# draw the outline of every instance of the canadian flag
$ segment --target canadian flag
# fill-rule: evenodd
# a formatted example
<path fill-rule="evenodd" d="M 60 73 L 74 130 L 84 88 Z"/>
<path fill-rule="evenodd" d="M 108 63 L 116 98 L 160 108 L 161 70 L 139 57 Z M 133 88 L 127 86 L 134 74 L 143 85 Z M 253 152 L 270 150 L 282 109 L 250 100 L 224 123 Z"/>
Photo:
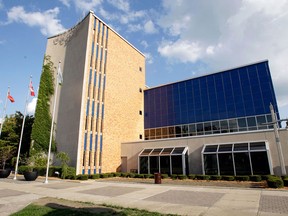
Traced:
<path fill-rule="evenodd" d="M 10 95 L 10 90 L 8 90 L 8 93 L 7 98 L 11 101 L 9 102 L 14 103 L 15 102 L 14 98 Z"/>
<path fill-rule="evenodd" d="M 30 95 L 33 96 L 35 96 L 34 87 L 33 89 L 32 81 L 30 81 L 29 87 L 30 91 Z"/>

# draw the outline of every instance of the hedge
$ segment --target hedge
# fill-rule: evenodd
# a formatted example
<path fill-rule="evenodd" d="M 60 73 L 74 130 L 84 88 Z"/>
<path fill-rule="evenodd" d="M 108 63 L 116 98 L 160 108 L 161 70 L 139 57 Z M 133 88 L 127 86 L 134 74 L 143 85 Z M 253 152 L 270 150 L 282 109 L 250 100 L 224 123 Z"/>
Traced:
<path fill-rule="evenodd" d="M 282 188 L 284 187 L 284 183 L 282 179 L 282 178 L 274 176 L 272 176 L 268 178 L 267 181 L 268 187 L 273 188 Z"/>
<path fill-rule="evenodd" d="M 187 176 L 185 175 L 180 174 L 176 176 L 178 177 L 177 178 L 181 180 L 183 180 L 187 179 Z"/>
<path fill-rule="evenodd" d="M 167 174 L 161 174 L 161 178 L 164 179 L 170 178 L 169 177 L 169 175 Z"/>
<path fill-rule="evenodd" d="M 212 180 L 221 180 L 222 178 L 222 176 L 218 175 L 211 175 L 210 178 Z"/>
<path fill-rule="evenodd" d="M 76 179 L 79 180 L 88 180 L 89 175 L 85 174 L 80 174 L 76 176 Z"/>
<path fill-rule="evenodd" d="M 195 179 L 195 176 L 197 175 L 193 174 L 189 174 L 188 177 L 190 179 Z"/>
<path fill-rule="evenodd" d="M 249 181 L 249 176 L 235 176 L 235 180 L 238 181 Z"/>
<path fill-rule="evenodd" d="M 234 181 L 235 179 L 235 177 L 233 176 L 222 176 L 222 180 L 230 181 Z"/>
<path fill-rule="evenodd" d="M 201 180 L 209 180 L 210 178 L 210 176 L 208 175 L 196 175 L 196 179 Z"/>
<path fill-rule="evenodd" d="M 250 177 L 250 181 L 256 182 L 260 182 L 262 179 L 263 178 L 259 175 L 251 175 Z"/>

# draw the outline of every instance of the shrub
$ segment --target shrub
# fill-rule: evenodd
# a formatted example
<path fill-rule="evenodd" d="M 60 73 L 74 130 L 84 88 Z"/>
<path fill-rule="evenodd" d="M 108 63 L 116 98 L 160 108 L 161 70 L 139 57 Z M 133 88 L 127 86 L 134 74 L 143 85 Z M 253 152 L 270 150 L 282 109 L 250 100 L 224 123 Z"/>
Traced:
<path fill-rule="evenodd" d="M 88 180 L 88 175 L 84 174 L 80 174 L 76 176 L 76 179 L 79 180 Z"/>
<path fill-rule="evenodd" d="M 288 177 L 287 177 L 283 178 L 284 187 L 285 185 L 287 188 L 288 184 Z"/>
<path fill-rule="evenodd" d="M 100 178 L 100 174 L 93 174 L 89 176 L 91 177 L 89 178 L 94 179 L 99 179 Z"/>
<path fill-rule="evenodd" d="M 120 177 L 121 175 L 121 173 L 120 172 L 116 172 L 114 173 L 113 173 L 115 177 Z"/>
<path fill-rule="evenodd" d="M 197 175 L 193 174 L 189 174 L 188 177 L 190 179 L 195 179 L 195 176 Z"/>
<path fill-rule="evenodd" d="M 284 187 L 284 183 L 282 179 L 280 177 L 272 176 L 274 177 L 269 177 L 267 180 L 268 187 L 273 188 L 280 188 Z"/>
<path fill-rule="evenodd" d="M 135 178 L 144 178 L 144 174 L 137 174 L 136 173 Z"/>
<path fill-rule="evenodd" d="M 235 177 L 233 176 L 222 176 L 222 180 L 229 181 L 234 181 L 235 179 Z"/>
<path fill-rule="evenodd" d="M 196 175 L 196 179 L 201 180 L 209 180 L 210 178 L 210 176 L 208 175 Z"/>
<path fill-rule="evenodd" d="M 134 178 L 136 174 L 137 173 L 127 173 L 127 177 L 130 178 Z"/>
<path fill-rule="evenodd" d="M 100 178 L 108 178 L 110 176 L 106 173 L 102 173 L 104 174 L 100 174 Z"/>
<path fill-rule="evenodd" d="M 176 177 L 178 177 L 178 179 L 183 180 L 187 179 L 187 176 L 185 175 L 180 174 Z"/>
<path fill-rule="evenodd" d="M 263 178 L 259 175 L 251 175 L 250 177 L 250 181 L 256 182 L 260 182 L 262 179 Z"/>
<path fill-rule="evenodd" d="M 261 176 L 262 180 L 268 180 L 268 178 L 273 177 L 275 177 L 275 175 L 263 175 Z"/>
<path fill-rule="evenodd" d="M 240 181 L 249 181 L 249 176 L 235 176 L 235 180 Z"/>
<path fill-rule="evenodd" d="M 108 177 L 110 178 L 114 177 L 114 173 L 107 173 Z"/>
<path fill-rule="evenodd" d="M 164 179 L 170 178 L 169 177 L 169 175 L 167 174 L 161 174 L 161 178 Z"/>
<path fill-rule="evenodd" d="M 154 178 L 154 175 L 152 174 L 144 174 L 144 178 Z"/>
<path fill-rule="evenodd" d="M 221 180 L 222 178 L 222 176 L 218 175 L 211 175 L 210 178 L 212 180 Z"/>
<path fill-rule="evenodd" d="M 177 178 L 177 174 L 172 174 L 171 177 L 172 180 L 176 180 Z"/>
<path fill-rule="evenodd" d="M 121 177 L 127 177 L 128 175 L 128 173 L 121 173 Z"/>

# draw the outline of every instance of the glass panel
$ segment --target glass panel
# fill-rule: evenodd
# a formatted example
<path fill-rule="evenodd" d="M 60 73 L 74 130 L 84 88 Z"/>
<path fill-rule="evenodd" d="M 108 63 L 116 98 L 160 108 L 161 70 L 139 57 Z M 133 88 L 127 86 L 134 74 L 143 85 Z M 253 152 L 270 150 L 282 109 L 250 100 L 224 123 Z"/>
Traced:
<path fill-rule="evenodd" d="M 160 159 L 160 170 L 161 174 L 169 174 L 170 176 L 170 156 L 161 156 Z"/>
<path fill-rule="evenodd" d="M 173 127 L 169 127 L 169 135 L 170 139 L 171 137 L 175 137 L 175 128 Z"/>
<path fill-rule="evenodd" d="M 258 116 L 256 117 L 257 121 L 258 129 L 267 129 L 267 125 L 263 125 L 261 124 L 266 123 L 266 119 L 265 116 Z"/>
<path fill-rule="evenodd" d="M 205 174 L 208 175 L 218 175 L 217 161 L 217 157 L 216 154 L 207 154 L 205 155 L 204 156 L 204 166 Z"/>
<path fill-rule="evenodd" d="M 204 128 L 205 134 L 212 134 L 212 129 L 211 122 L 205 122 L 204 124 Z"/>
<path fill-rule="evenodd" d="M 253 143 L 250 143 L 250 150 L 266 150 L 266 147 L 265 142 L 257 142 Z"/>
<path fill-rule="evenodd" d="M 254 175 L 266 175 L 270 174 L 269 164 L 268 161 L 267 152 L 251 152 L 250 155 L 251 155 L 251 159 L 253 172 Z"/>
<path fill-rule="evenodd" d="M 204 152 L 217 152 L 218 146 L 219 145 L 208 145 L 206 146 L 205 147 L 205 148 Z"/>
<path fill-rule="evenodd" d="M 161 153 L 161 155 L 170 155 L 170 154 L 174 148 L 164 148 L 164 149 Z"/>
<path fill-rule="evenodd" d="M 238 129 L 237 120 L 235 119 L 230 119 L 229 122 L 229 128 L 230 132 L 234 132 L 238 131 Z"/>
<path fill-rule="evenodd" d="M 140 174 L 148 174 L 148 157 L 140 157 Z"/>
<path fill-rule="evenodd" d="M 139 155 L 143 156 L 141 155 L 149 155 L 150 153 L 153 149 L 146 149 Z"/>
<path fill-rule="evenodd" d="M 145 130 L 145 140 L 149 140 L 149 130 Z"/>
<path fill-rule="evenodd" d="M 181 137 L 181 126 L 175 126 L 176 136 L 177 137 Z"/>
<path fill-rule="evenodd" d="M 247 119 L 248 129 L 251 130 L 256 130 L 257 129 L 256 125 L 256 121 L 255 117 L 248 117 Z"/>
<path fill-rule="evenodd" d="M 235 163 L 236 175 L 251 175 L 251 170 L 249 157 L 249 153 L 247 152 L 243 153 L 234 153 L 234 161 Z"/>
<path fill-rule="evenodd" d="M 155 129 L 150 129 L 150 137 L 153 137 L 151 138 L 155 137 L 156 133 L 155 134 Z"/>
<path fill-rule="evenodd" d="M 156 138 L 161 138 L 161 128 L 157 128 L 156 131 Z"/>
<path fill-rule="evenodd" d="M 219 163 L 220 175 L 234 175 L 233 162 L 232 157 L 232 153 L 225 153 L 221 154 L 218 154 Z"/>
<path fill-rule="evenodd" d="M 186 147 L 176 147 L 172 153 L 173 155 L 178 154 L 182 154 L 185 148 Z"/>
<path fill-rule="evenodd" d="M 183 125 L 182 128 L 182 134 L 188 134 L 188 125 Z"/>
<path fill-rule="evenodd" d="M 247 127 L 246 118 L 242 118 L 238 119 L 238 122 L 239 128 Z"/>
<path fill-rule="evenodd" d="M 224 121 L 220 121 L 221 133 L 227 133 L 228 131 L 228 121 L 226 120 L 222 120 Z"/>
<path fill-rule="evenodd" d="M 234 151 L 248 151 L 248 143 L 236 143 L 238 144 L 234 144 Z"/>
<path fill-rule="evenodd" d="M 227 144 L 225 145 L 220 145 L 218 151 L 219 152 L 227 152 L 227 151 L 231 152 L 232 150 L 232 144 Z"/>
<path fill-rule="evenodd" d="M 203 123 L 198 123 L 197 126 L 197 135 L 203 135 Z"/>
<path fill-rule="evenodd" d="M 162 136 L 163 138 L 167 138 L 168 136 L 168 128 L 162 128 Z"/>
<path fill-rule="evenodd" d="M 213 124 L 212 125 L 213 133 L 220 133 L 220 122 L 219 121 L 215 121 L 211 123 Z"/>
<path fill-rule="evenodd" d="M 160 149 L 154 149 L 151 153 L 150 155 L 156 156 L 154 155 L 159 155 L 162 150 L 162 148 L 158 148 Z"/>
<path fill-rule="evenodd" d="M 171 156 L 172 164 L 172 174 L 183 174 L 182 158 L 182 156 Z"/>
<path fill-rule="evenodd" d="M 157 156 L 153 156 L 155 157 L 149 157 L 150 163 L 150 174 L 158 173 L 159 171 L 159 157 Z"/>
<path fill-rule="evenodd" d="M 196 128 L 195 124 L 191 124 L 190 126 L 189 124 L 189 135 L 191 136 L 195 136 L 196 134 Z"/>

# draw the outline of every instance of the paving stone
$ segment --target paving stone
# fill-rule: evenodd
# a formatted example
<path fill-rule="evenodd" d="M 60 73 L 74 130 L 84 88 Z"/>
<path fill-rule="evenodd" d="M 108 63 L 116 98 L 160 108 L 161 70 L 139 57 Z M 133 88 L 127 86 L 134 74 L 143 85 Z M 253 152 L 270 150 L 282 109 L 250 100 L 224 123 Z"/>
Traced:
<path fill-rule="evenodd" d="M 0 191 L 0 198 L 12 196 L 17 196 L 27 194 L 27 193 L 14 190 L 8 189 L 3 189 L 1 190 Z"/>
<path fill-rule="evenodd" d="M 138 188 L 128 187 L 124 187 L 110 186 L 108 187 L 104 187 L 95 189 L 91 189 L 82 191 L 78 191 L 78 193 L 83 193 L 92 195 L 96 195 L 112 197 L 118 196 L 133 192 L 145 189 L 143 188 Z"/>
<path fill-rule="evenodd" d="M 164 192 L 159 194 L 145 199 L 145 200 L 149 201 L 160 202 L 164 202 L 176 204 L 190 205 L 195 206 L 203 206 L 208 207 L 213 206 L 215 202 L 222 198 L 224 194 L 222 193 L 199 192 L 190 191 L 174 190 L 169 190 L 171 191 Z"/>
<path fill-rule="evenodd" d="M 39 185 L 38 187 L 48 188 L 53 189 L 64 189 L 76 187 L 80 187 L 84 185 L 80 183 L 71 183 L 65 182 L 67 183 L 59 183 L 47 184 Z M 87 185 L 86 183 L 85 185 Z"/>
<path fill-rule="evenodd" d="M 276 196 L 262 195 L 260 199 L 260 202 L 259 211 L 272 213 L 287 214 L 288 214 L 288 197 L 284 196 Z"/>

